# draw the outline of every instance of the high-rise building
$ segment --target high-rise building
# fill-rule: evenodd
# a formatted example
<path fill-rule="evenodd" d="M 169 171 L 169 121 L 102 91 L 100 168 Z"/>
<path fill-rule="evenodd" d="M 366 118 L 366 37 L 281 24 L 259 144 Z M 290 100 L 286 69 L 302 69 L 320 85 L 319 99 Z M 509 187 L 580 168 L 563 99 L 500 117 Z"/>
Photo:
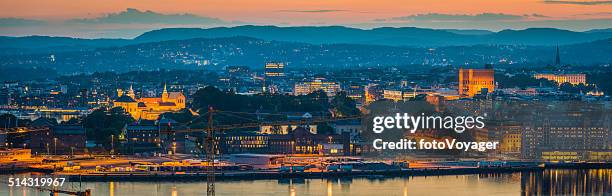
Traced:
<path fill-rule="evenodd" d="M 494 70 L 492 65 L 485 65 L 485 69 L 467 69 L 459 68 L 459 96 L 463 98 L 467 98 L 474 97 L 474 95 L 491 92 L 493 92 L 495 87 L 494 76 Z"/>
<path fill-rule="evenodd" d="M 268 77 L 284 77 L 285 75 L 285 70 L 284 72 L 285 66 L 285 64 L 284 63 L 276 62 L 270 62 L 265 64 L 265 76 Z"/>
<path fill-rule="evenodd" d="M 318 90 L 322 90 L 329 96 L 333 96 L 337 93 L 340 92 L 340 84 L 336 82 L 326 81 L 325 82 L 323 78 L 318 78 L 312 81 L 296 83 L 294 87 L 294 95 L 305 95 L 314 92 Z"/>

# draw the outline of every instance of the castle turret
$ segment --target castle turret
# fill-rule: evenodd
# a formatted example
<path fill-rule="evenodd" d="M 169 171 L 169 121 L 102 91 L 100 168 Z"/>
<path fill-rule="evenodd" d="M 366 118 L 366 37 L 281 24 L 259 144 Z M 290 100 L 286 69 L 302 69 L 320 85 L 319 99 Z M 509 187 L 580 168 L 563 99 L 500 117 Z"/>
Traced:
<path fill-rule="evenodd" d="M 130 85 L 130 88 L 127 94 L 127 96 L 132 97 L 130 98 L 135 99 L 135 95 L 132 85 Z"/>
<path fill-rule="evenodd" d="M 169 95 L 167 91 L 167 87 L 165 83 L 164 86 L 164 87 L 161 98 L 162 100 L 162 102 L 168 102 Z"/>

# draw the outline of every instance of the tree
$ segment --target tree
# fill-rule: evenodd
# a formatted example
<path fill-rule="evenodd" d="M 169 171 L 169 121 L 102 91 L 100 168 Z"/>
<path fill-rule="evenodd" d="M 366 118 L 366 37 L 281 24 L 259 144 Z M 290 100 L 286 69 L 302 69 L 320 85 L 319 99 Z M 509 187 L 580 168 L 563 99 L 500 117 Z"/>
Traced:
<path fill-rule="evenodd" d="M 339 117 L 352 116 L 360 114 L 360 112 L 356 107 L 356 103 L 354 100 L 347 96 L 348 95 L 344 92 L 340 92 L 334 96 L 331 102 L 332 111 L 333 111 L 335 115 Z"/>
<path fill-rule="evenodd" d="M 95 110 L 90 114 L 83 119 L 83 125 L 86 129 L 87 137 L 95 140 L 96 144 L 102 144 L 110 147 L 111 137 L 113 136 L 117 136 L 125 125 L 134 121 L 134 119 L 125 112 L 123 108 L 116 107 L 111 109 L 101 108 Z"/>
<path fill-rule="evenodd" d="M 522 74 L 517 74 L 513 76 L 509 76 L 502 74 L 495 74 L 495 80 L 499 85 L 500 88 L 516 88 L 514 87 L 522 88 L 531 87 L 544 86 L 551 87 L 556 86 L 556 83 L 553 81 L 541 78 L 542 79 L 537 79 L 531 76 L 532 75 Z"/>
<path fill-rule="evenodd" d="M 327 123 L 317 123 L 317 133 L 320 134 L 332 134 L 334 133 L 334 129 Z"/>
<path fill-rule="evenodd" d="M 190 109 L 184 109 L 177 112 L 167 112 L 162 114 L 161 116 L 172 119 L 180 123 L 186 123 L 194 119 L 194 115 L 188 110 Z"/>

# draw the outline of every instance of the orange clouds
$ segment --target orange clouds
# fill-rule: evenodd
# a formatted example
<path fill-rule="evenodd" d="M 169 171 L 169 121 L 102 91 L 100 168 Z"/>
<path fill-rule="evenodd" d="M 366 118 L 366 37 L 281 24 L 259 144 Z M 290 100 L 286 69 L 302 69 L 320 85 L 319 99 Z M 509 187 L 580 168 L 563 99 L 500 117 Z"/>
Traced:
<path fill-rule="evenodd" d="M 75 18 L 91 18 L 121 11 L 127 8 L 136 8 L 142 10 L 151 10 L 166 14 L 189 13 L 205 16 L 215 17 L 230 21 L 235 20 L 250 22 L 280 22 L 284 20 L 290 20 L 295 23 L 306 23 L 320 21 L 324 21 L 336 23 L 350 23 L 370 21 L 377 18 L 387 18 L 429 13 L 458 14 L 499 13 L 518 15 L 529 14 L 539 14 L 563 19 L 577 18 L 593 18 L 592 13 L 603 13 L 612 11 L 612 4 L 587 5 L 554 3 L 546 3 L 542 0 L 401 0 L 309 0 L 301 1 L 293 0 L 289 1 L 277 0 L 190 0 L 182 1 L 160 0 L 133 0 L 129 1 L 117 0 L 109 0 L 101 2 L 73 0 L 22 0 L 18 1 L 0 1 L 0 17 L 13 17 L 35 19 L 65 20 Z M 279 12 L 279 10 L 300 10 L 304 11 L 315 10 L 345 10 L 345 12 Z"/>

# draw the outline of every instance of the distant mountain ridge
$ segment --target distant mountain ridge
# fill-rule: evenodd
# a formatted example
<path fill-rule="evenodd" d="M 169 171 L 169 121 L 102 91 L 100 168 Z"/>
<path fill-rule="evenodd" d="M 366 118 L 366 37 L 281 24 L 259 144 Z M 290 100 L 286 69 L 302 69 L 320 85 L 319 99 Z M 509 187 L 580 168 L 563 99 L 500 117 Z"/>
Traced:
<path fill-rule="evenodd" d="M 149 42 L 154 41 L 177 40 L 196 38 L 212 38 L 236 36 L 244 36 L 267 40 L 297 42 L 316 44 L 333 44 L 337 43 L 382 45 L 395 46 L 440 46 L 463 45 L 494 44 L 546 45 L 560 45 L 581 43 L 604 39 L 612 38 L 612 30 L 600 30 L 580 32 L 550 28 L 533 28 L 521 30 L 505 30 L 498 32 L 490 32 L 479 30 L 433 29 L 410 27 L 395 28 L 391 27 L 385 27 L 368 30 L 338 26 L 314 27 L 287 27 L 265 26 L 238 26 L 236 27 L 222 27 L 205 29 L 193 28 L 173 28 L 156 30 L 147 32 L 135 38 L 135 40 Z"/>
<path fill-rule="evenodd" d="M 167 28 L 146 32 L 133 39 L 87 39 L 63 37 L 38 36 L 12 37 L 0 36 L 0 48 L 13 48 L 34 50 L 47 48 L 53 48 L 57 50 L 75 50 L 105 47 L 115 47 L 142 43 L 200 38 L 217 38 L 241 36 L 271 41 L 298 42 L 312 44 L 358 44 L 396 46 L 425 47 L 482 45 L 522 45 L 543 46 L 562 45 L 583 43 L 612 38 L 612 29 L 602 29 L 580 32 L 550 28 L 533 28 L 521 30 L 505 30 L 498 32 L 482 30 L 436 29 L 409 27 L 396 28 L 392 27 L 385 27 L 366 30 L 340 26 L 326 26 L 316 27 L 312 26 L 296 27 L 257 26 L 248 25 L 244 26 L 208 28 Z"/>
<path fill-rule="evenodd" d="M 41 36 L 10 37 L 4 36 L 0 36 L 0 48 L 35 48 L 58 47 L 71 46 L 78 47 L 76 46 L 87 47 L 100 47 L 119 46 L 129 44 L 133 41 L 132 40 L 124 39 L 88 39 L 65 37 Z"/>

